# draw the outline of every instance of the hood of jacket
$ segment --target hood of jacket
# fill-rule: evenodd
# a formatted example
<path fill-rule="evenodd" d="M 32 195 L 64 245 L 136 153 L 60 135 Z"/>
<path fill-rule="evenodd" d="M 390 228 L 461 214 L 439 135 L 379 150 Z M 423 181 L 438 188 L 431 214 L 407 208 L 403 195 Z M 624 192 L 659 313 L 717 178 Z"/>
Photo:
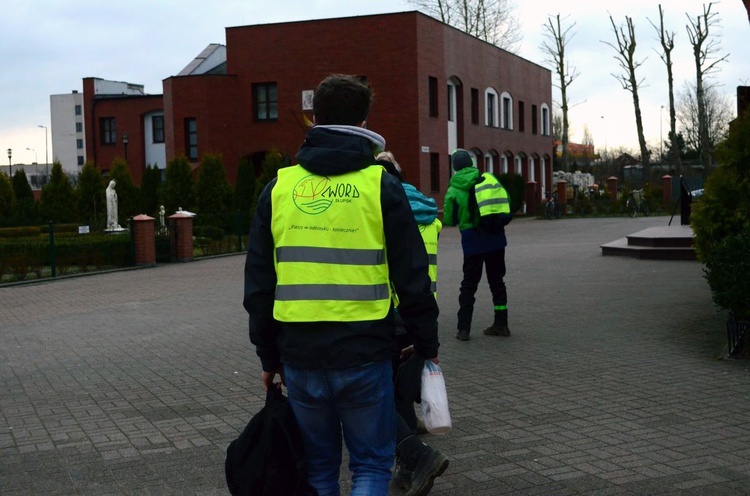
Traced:
<path fill-rule="evenodd" d="M 402 183 L 405 192 L 417 224 L 427 225 L 431 224 L 437 218 L 438 210 L 435 200 L 426 196 L 409 183 Z"/>
<path fill-rule="evenodd" d="M 452 187 L 465 191 L 470 191 L 471 189 L 476 183 L 480 175 L 478 169 L 471 167 L 467 167 L 456 172 L 451 178 L 449 184 Z"/>
<path fill-rule="evenodd" d="M 309 130 L 296 156 L 298 163 L 311 172 L 318 175 L 338 175 L 363 169 L 375 163 L 374 155 L 384 148 L 385 140 L 378 134 L 363 128 L 352 126 L 317 126 Z"/>

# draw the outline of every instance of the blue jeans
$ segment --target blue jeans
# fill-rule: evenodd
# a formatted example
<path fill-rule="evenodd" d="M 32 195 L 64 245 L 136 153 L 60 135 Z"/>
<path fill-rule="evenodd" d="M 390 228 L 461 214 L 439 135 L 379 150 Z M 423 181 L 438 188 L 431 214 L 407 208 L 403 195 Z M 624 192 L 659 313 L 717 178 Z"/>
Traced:
<path fill-rule="evenodd" d="M 291 406 L 301 430 L 307 458 L 308 481 L 318 492 L 319 496 L 340 496 L 339 477 L 342 455 L 342 433 L 350 456 L 349 469 L 353 473 L 351 496 L 387 496 L 394 456 L 396 437 L 396 424 L 391 361 L 369 363 L 357 368 L 327 370 L 321 369 L 298 369 L 284 365 L 285 381 Z"/>

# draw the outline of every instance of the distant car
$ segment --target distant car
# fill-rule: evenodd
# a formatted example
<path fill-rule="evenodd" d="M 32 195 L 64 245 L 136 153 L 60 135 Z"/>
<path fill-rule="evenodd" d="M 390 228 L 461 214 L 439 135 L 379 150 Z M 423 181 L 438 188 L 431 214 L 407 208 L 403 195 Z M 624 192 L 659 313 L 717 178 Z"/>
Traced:
<path fill-rule="evenodd" d="M 691 191 L 691 195 L 693 199 L 699 198 L 699 197 L 703 196 L 704 192 L 704 189 L 702 188 L 700 189 L 698 189 Z"/>

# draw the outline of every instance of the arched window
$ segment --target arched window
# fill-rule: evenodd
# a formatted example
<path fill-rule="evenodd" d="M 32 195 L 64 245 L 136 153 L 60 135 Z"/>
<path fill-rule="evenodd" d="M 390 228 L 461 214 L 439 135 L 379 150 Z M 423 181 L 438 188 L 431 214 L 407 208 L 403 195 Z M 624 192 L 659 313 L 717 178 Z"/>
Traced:
<path fill-rule="evenodd" d="M 513 101 L 511 96 L 508 92 L 503 92 L 501 96 L 501 118 L 500 127 L 504 129 L 513 130 Z"/>
<path fill-rule="evenodd" d="M 485 91 L 485 125 L 489 127 L 499 127 L 499 122 L 498 118 L 499 114 L 499 100 L 497 92 L 492 88 L 487 88 Z"/>
<path fill-rule="evenodd" d="M 549 106 L 544 102 L 541 106 L 541 134 L 545 136 L 550 136 L 551 134 L 550 119 L 550 115 Z"/>

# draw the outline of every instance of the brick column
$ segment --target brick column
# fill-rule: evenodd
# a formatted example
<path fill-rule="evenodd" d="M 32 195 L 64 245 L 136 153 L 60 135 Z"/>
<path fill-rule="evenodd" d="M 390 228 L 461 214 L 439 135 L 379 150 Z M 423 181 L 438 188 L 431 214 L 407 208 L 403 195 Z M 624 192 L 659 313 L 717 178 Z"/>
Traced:
<path fill-rule="evenodd" d="M 672 202 L 672 175 L 665 175 L 661 177 L 663 182 L 662 184 L 663 192 L 662 198 L 663 208 L 665 212 L 669 212 Z"/>
<path fill-rule="evenodd" d="M 155 265 L 156 261 L 155 250 L 155 237 L 154 224 L 155 218 L 142 214 L 137 216 L 133 217 L 134 227 L 135 261 L 135 265 Z"/>
<path fill-rule="evenodd" d="M 537 195 L 537 183 L 534 181 L 530 181 L 526 183 L 525 195 L 525 199 L 527 206 L 527 213 L 530 215 L 535 216 L 537 211 L 537 207 L 539 202 Z"/>
<path fill-rule="evenodd" d="M 561 180 L 556 183 L 557 191 L 557 200 L 560 206 L 561 215 L 567 215 L 567 181 Z"/>
<path fill-rule="evenodd" d="M 607 178 L 607 190 L 610 196 L 611 202 L 616 205 L 618 201 L 617 194 L 618 182 L 618 178 L 614 176 L 610 176 L 612 177 Z"/>
<path fill-rule="evenodd" d="M 193 260 L 193 216 L 189 214 L 179 212 L 169 217 L 170 221 L 175 227 L 171 232 L 177 238 L 176 242 L 175 257 L 177 262 L 187 262 Z"/>

